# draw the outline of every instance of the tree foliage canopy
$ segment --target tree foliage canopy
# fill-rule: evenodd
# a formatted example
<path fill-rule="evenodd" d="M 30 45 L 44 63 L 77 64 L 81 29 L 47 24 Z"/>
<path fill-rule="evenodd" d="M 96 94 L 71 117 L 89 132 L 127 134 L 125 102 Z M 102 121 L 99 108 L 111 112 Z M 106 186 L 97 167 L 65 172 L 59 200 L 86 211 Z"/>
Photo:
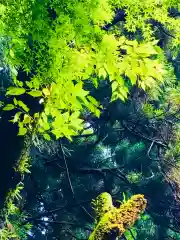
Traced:
<path fill-rule="evenodd" d="M 166 64 L 161 50 L 157 45 L 156 37 L 152 28 L 153 24 L 149 20 L 154 21 L 171 31 L 175 31 L 175 36 L 171 42 L 173 46 L 178 47 L 179 39 L 179 29 L 180 23 L 178 18 L 169 16 L 168 11 L 169 7 L 178 8 L 178 4 L 174 2 L 170 3 L 166 1 L 162 3 L 155 1 L 137 1 L 135 9 L 134 6 L 135 3 L 103 0 L 91 1 L 42 1 L 14 1 L 12 0 L 1 4 L 1 32 L 3 37 L 7 38 L 9 47 L 6 51 L 6 57 L 7 61 L 11 67 L 16 86 L 7 90 L 7 95 L 15 95 L 28 94 L 34 97 L 40 97 L 44 110 L 43 114 L 39 116 L 39 113 L 30 114 L 27 107 L 21 102 L 14 100 L 14 104 L 10 104 L 3 109 L 6 110 L 11 110 L 15 108 L 21 109 L 14 118 L 14 122 L 17 122 L 22 111 L 25 119 L 19 123 L 20 135 L 24 135 L 28 128 L 30 131 L 32 123 L 37 122 L 37 130 L 44 135 L 47 140 L 50 139 L 49 131 L 58 138 L 65 136 L 70 139 L 80 130 L 83 128 L 83 121 L 80 116 L 83 109 L 87 109 L 97 116 L 99 116 L 101 107 L 85 88 L 84 80 L 91 80 L 96 88 L 101 78 L 110 80 L 112 88 L 112 95 L 111 100 L 121 99 L 125 100 L 129 91 L 129 87 L 136 84 L 145 90 L 151 88 L 152 91 L 164 83 L 166 74 Z M 124 11 L 125 25 L 119 29 L 112 27 L 109 31 L 105 31 L 105 25 L 113 20 L 117 7 Z M 20 68 L 30 74 L 30 81 L 22 81 L 17 80 L 16 72 Z M 131 34 L 137 31 L 142 31 L 142 38 L 138 40 L 134 39 L 129 39 L 122 33 L 126 28 Z M 51 124 L 47 119 L 52 118 Z"/>
<path fill-rule="evenodd" d="M 179 71 L 178 67 L 180 52 L 180 3 L 176 0 L 68 0 L 0 0 L 0 28 L 1 64 L 0 107 L 2 111 L 2 120 L 0 117 L 0 130 L 8 129 L 7 134 L 1 141 L 3 156 L 7 159 L 1 179 L 8 184 L 3 186 L 1 201 L 4 206 L 1 215 L 5 218 L 1 233 L 2 239 L 27 239 L 29 233 L 37 239 L 43 239 L 43 232 L 51 239 L 66 238 L 68 232 L 72 239 L 80 238 L 100 239 L 112 230 L 116 219 L 115 228 L 119 230 L 121 239 L 162 239 L 180 239 L 178 216 L 174 209 L 179 209 L 179 191 L 180 131 L 179 120 L 180 116 Z M 86 210 L 81 202 L 95 198 L 102 192 L 107 192 L 111 205 L 103 203 L 106 211 L 96 205 L 96 219 L 95 224 L 90 207 Z M 125 214 L 129 220 L 125 224 L 130 228 L 145 205 L 138 207 L 133 204 L 137 195 L 144 202 L 141 192 L 148 199 L 147 213 L 137 222 L 134 228 L 125 232 L 124 222 L 121 215 Z M 135 195 L 129 200 L 131 211 L 124 202 L 121 206 L 113 206 L 112 199 L 121 199 L 124 194 L 129 197 Z M 69 206 L 73 207 L 72 199 L 90 219 L 86 220 L 78 208 L 73 210 L 73 214 L 68 211 Z M 86 223 L 86 231 L 81 227 L 76 226 L 78 221 Z M 8 142 L 13 146 L 14 155 L 7 147 Z M 69 230 L 69 224 L 76 227 L 74 232 Z M 59 231 L 57 224 L 67 226 Z M 10 182 L 18 183 L 12 190 Z M 11 120 L 11 128 L 5 123 Z M 150 231 L 146 232 L 146 221 Z M 68 208 L 59 213 L 63 206 Z M 10 168 L 11 181 L 7 179 L 9 175 Z M 106 229 L 107 221 L 111 226 Z M 87 230 L 89 225 L 91 231 Z"/>

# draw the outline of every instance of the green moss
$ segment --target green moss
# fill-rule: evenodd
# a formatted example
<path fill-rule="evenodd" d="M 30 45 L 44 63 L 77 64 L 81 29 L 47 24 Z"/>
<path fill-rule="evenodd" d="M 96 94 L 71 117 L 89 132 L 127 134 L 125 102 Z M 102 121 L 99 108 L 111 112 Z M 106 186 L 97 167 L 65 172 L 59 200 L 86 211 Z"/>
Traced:
<path fill-rule="evenodd" d="M 120 208 L 117 208 L 112 205 L 112 197 L 107 193 L 103 193 L 96 199 L 97 205 L 95 205 L 95 211 L 98 216 L 99 221 L 97 222 L 94 230 L 91 235 L 90 234 L 89 240 L 102 240 L 109 235 L 114 232 L 118 235 L 116 236 L 121 236 L 126 230 L 128 228 L 132 226 L 138 218 L 141 213 L 145 210 L 146 206 L 146 201 L 143 195 L 136 195 L 132 196 L 129 200 L 121 205 Z"/>

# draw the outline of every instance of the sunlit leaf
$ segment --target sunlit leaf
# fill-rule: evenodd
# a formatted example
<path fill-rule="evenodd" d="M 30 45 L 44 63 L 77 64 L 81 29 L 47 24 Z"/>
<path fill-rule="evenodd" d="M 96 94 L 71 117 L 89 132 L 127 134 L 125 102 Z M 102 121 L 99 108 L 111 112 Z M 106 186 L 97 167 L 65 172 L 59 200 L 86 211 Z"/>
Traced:
<path fill-rule="evenodd" d="M 46 122 L 43 124 L 43 128 L 46 130 L 49 130 L 50 128 L 50 126 L 48 122 Z"/>
<path fill-rule="evenodd" d="M 6 93 L 6 95 L 15 95 L 13 96 L 21 95 L 25 93 L 25 89 L 23 88 L 14 87 L 10 87 L 10 89 L 9 87 Z"/>
<path fill-rule="evenodd" d="M 26 124 L 27 124 L 31 122 L 31 117 L 29 115 L 25 114 L 24 117 L 23 123 Z"/>
<path fill-rule="evenodd" d="M 19 127 L 18 137 L 19 136 L 23 136 L 27 133 L 27 129 L 23 127 Z"/>
<path fill-rule="evenodd" d="M 81 83 L 77 83 L 74 88 L 74 94 L 79 97 L 83 98 L 89 94 L 89 91 L 85 91 L 83 88 L 83 84 Z"/>
<path fill-rule="evenodd" d="M 16 80 L 14 81 L 17 86 L 19 87 L 23 87 L 23 82 Z"/>
<path fill-rule="evenodd" d="M 99 77 L 103 77 L 105 79 L 107 75 L 107 73 L 105 69 L 104 68 L 100 68 L 98 72 Z"/>
<path fill-rule="evenodd" d="M 20 118 L 20 115 L 23 113 L 21 112 L 17 112 L 14 117 L 11 121 L 14 123 L 18 122 Z"/>
<path fill-rule="evenodd" d="M 39 113 L 34 113 L 34 118 L 36 118 L 34 119 L 39 118 Z"/>
<path fill-rule="evenodd" d="M 29 112 L 29 109 L 26 104 L 21 101 L 18 101 L 19 108 L 20 106 L 25 112 Z"/>
<path fill-rule="evenodd" d="M 48 88 L 43 88 L 42 91 L 45 96 L 49 96 L 50 94 L 50 92 Z"/>
<path fill-rule="evenodd" d="M 92 128 L 88 129 L 87 129 L 82 132 L 83 136 L 84 135 L 94 134 L 92 133 L 94 132 Z"/>
<path fill-rule="evenodd" d="M 43 137 L 48 141 L 52 140 L 51 139 L 50 135 L 46 133 L 42 135 L 44 136 Z"/>
<path fill-rule="evenodd" d="M 96 99 L 91 96 L 86 97 L 88 98 L 88 99 L 93 105 L 98 106 L 99 106 L 99 104 Z"/>
<path fill-rule="evenodd" d="M 33 84 L 30 80 L 30 83 L 29 81 L 25 81 L 25 82 L 28 88 L 29 86 L 30 89 L 33 88 Z"/>
<path fill-rule="evenodd" d="M 100 117 L 101 111 L 98 109 L 95 110 L 95 115 L 99 118 Z"/>
<path fill-rule="evenodd" d="M 33 90 L 29 92 L 26 93 L 34 97 L 41 97 L 42 96 L 42 92 L 37 90 Z"/>
<path fill-rule="evenodd" d="M 7 104 L 3 109 L 3 111 L 10 111 L 14 109 L 16 107 L 12 104 Z"/>
<path fill-rule="evenodd" d="M 126 77 L 127 75 L 130 80 L 133 86 L 135 83 L 136 85 L 137 77 L 136 73 L 132 70 L 127 70 L 126 73 L 125 71 Z"/>
<path fill-rule="evenodd" d="M 16 57 L 15 56 L 14 52 L 11 48 L 9 52 L 9 53 L 12 58 Z"/>
<path fill-rule="evenodd" d="M 17 99 L 15 98 L 13 99 L 14 105 L 17 105 L 18 103 Z"/>
<path fill-rule="evenodd" d="M 117 89 L 119 84 L 117 83 L 119 82 L 113 81 L 112 84 L 112 92 L 113 92 Z"/>

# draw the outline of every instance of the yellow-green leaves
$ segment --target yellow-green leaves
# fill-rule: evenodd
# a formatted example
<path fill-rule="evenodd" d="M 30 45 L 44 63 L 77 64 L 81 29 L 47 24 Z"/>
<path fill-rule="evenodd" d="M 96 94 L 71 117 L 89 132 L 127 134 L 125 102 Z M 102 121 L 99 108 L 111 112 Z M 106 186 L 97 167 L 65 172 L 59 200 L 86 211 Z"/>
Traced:
<path fill-rule="evenodd" d="M 13 87 L 9 87 L 6 93 L 6 95 L 11 95 L 15 96 L 24 94 L 26 90 L 23 88 Z"/>
<path fill-rule="evenodd" d="M 129 92 L 127 87 L 118 83 L 118 81 L 114 81 L 113 83 L 112 81 L 112 97 L 111 101 L 116 101 L 114 100 L 121 99 L 123 101 L 125 101 L 127 98 Z"/>
<path fill-rule="evenodd" d="M 22 113 L 23 112 L 18 112 L 13 116 L 15 117 L 11 120 L 10 121 L 14 123 L 16 123 L 20 120 L 20 116 Z"/>
<path fill-rule="evenodd" d="M 111 102 L 120 99 L 125 102 L 129 92 L 128 87 L 128 81 L 133 85 L 137 84 L 145 90 L 149 88 L 156 87 L 159 83 L 163 81 L 163 73 L 164 75 L 163 65 L 157 59 L 157 52 L 154 46 L 155 42 L 149 43 L 140 43 L 128 40 L 124 37 L 119 38 L 111 34 L 104 34 L 104 35 L 99 45 L 94 45 L 94 50 L 86 48 L 78 50 L 67 46 L 58 58 L 63 57 L 65 62 L 64 66 L 60 64 L 56 69 L 50 67 L 49 76 L 55 80 L 47 86 L 43 86 L 41 91 L 40 84 L 40 77 L 43 73 L 33 77 L 31 81 L 25 82 L 26 88 L 20 87 L 12 87 L 8 89 L 7 95 L 15 95 L 27 94 L 33 97 L 41 97 L 40 103 L 44 105 L 44 111 L 37 116 L 30 116 L 28 106 L 24 103 L 14 98 L 12 104 L 4 107 L 4 110 L 11 110 L 15 108 L 20 109 L 23 115 L 22 121 L 19 127 L 19 136 L 28 132 L 24 129 L 32 130 L 32 124 L 36 124 L 36 131 L 42 135 L 46 140 L 50 140 L 53 134 L 57 139 L 64 136 L 71 140 L 71 137 L 77 135 L 83 128 L 83 121 L 80 116 L 83 109 L 87 109 L 97 117 L 100 117 L 101 107 L 95 98 L 89 95 L 89 91 L 85 90 L 82 77 L 85 76 L 89 78 L 94 74 L 96 80 L 95 84 L 97 88 L 99 78 L 100 79 L 110 78 L 112 89 L 112 95 Z M 12 121 L 19 123 L 20 119 L 17 114 Z M 68 64 L 73 60 L 74 65 L 69 71 Z M 82 57 L 87 56 L 82 59 L 88 62 L 80 62 L 79 53 Z M 119 56 L 121 50 L 125 51 L 123 55 Z M 77 77 L 76 82 L 74 81 L 74 77 Z M 88 66 L 90 66 L 97 66 L 94 68 Z M 81 74 L 86 72 L 86 75 Z M 89 56 L 87 53 L 89 50 Z"/>
<path fill-rule="evenodd" d="M 105 79 L 107 77 L 107 73 L 105 69 L 104 68 L 100 68 L 98 74 L 99 78 L 103 77 Z"/>
<path fill-rule="evenodd" d="M 86 96 L 87 96 L 89 92 L 84 90 L 83 88 L 83 84 L 80 82 L 81 83 L 77 83 L 77 84 L 73 86 L 72 84 L 72 86 L 73 90 L 72 88 L 72 93 L 78 97 L 82 98 L 82 99 Z"/>
<path fill-rule="evenodd" d="M 27 128 L 25 128 L 21 125 L 19 125 L 19 129 L 18 136 L 24 136 L 27 132 Z"/>
<path fill-rule="evenodd" d="M 63 113 L 63 114 L 57 111 L 55 112 L 54 110 L 54 115 L 55 119 L 53 123 L 52 124 L 52 132 L 56 137 L 57 139 L 64 136 L 71 140 L 71 136 L 73 136 L 77 135 L 79 130 L 83 129 L 83 125 L 82 124 L 83 120 L 79 119 L 79 114 L 75 113 L 71 114 L 71 115 L 67 112 Z"/>
<path fill-rule="evenodd" d="M 151 29 L 146 20 L 154 18 L 161 18 L 158 16 L 153 16 L 154 10 L 158 11 L 157 4 L 152 0 L 135 0 L 136 5 L 128 0 L 122 1 L 110 0 L 97 0 L 81 1 L 77 0 L 75 5 L 73 0 L 64 0 L 63 4 L 55 0 L 48 2 L 57 15 L 54 22 L 47 13 L 47 6 L 44 2 L 37 9 L 34 5 L 34 0 L 24 0 L 19 8 L 16 0 L 11 0 L 11 4 L 5 5 L 6 11 L 2 11 L 3 30 L 0 28 L 0 32 L 9 36 L 9 48 L 12 54 L 7 54 L 7 59 L 12 69 L 15 86 L 8 89 L 7 96 L 29 95 L 34 98 L 40 98 L 39 102 L 44 108 L 44 112 L 31 116 L 31 112 L 24 102 L 14 98 L 13 102 L 3 108 L 7 111 L 15 109 L 23 114 L 14 116 L 13 122 L 23 122 L 23 128 L 21 125 L 21 134 L 25 133 L 24 128 L 30 129 L 30 127 L 35 126 L 38 133 L 42 134 L 46 140 L 50 140 L 53 135 L 57 138 L 65 136 L 69 139 L 83 129 L 82 112 L 86 110 L 99 117 L 101 113 L 101 105 L 90 94 L 84 86 L 84 80 L 92 81 L 96 89 L 102 80 L 109 80 L 112 88 L 112 93 L 111 102 L 120 99 L 125 102 L 129 92 L 128 87 L 136 84 L 145 90 L 152 89 L 163 83 L 164 77 L 164 64 L 158 60 L 158 56 L 161 51 L 157 46 L 157 41 L 152 40 L 152 31 L 149 38 L 142 41 L 134 40 L 128 40 L 121 31 L 113 28 L 108 31 L 103 30 L 102 26 L 106 25 L 106 23 L 111 22 L 115 14 L 115 8 L 118 7 L 126 12 L 126 21 L 122 26 L 131 31 L 135 31 L 140 28 L 144 37 Z M 17 80 L 17 71 L 20 67 L 29 73 L 30 79 L 21 81 Z M 168 24 L 165 20 L 161 20 L 164 24 Z M 162 12 L 161 5 L 158 10 Z M 164 3 L 169 9 L 168 3 Z M 165 15 L 166 20 L 170 18 Z M 28 43 L 32 44 L 31 48 Z"/>
<path fill-rule="evenodd" d="M 46 97 L 50 95 L 50 90 L 48 88 L 44 88 L 43 87 L 42 92 Z"/>
<path fill-rule="evenodd" d="M 50 135 L 46 133 L 44 133 L 43 136 L 45 140 L 50 141 L 51 139 Z"/>
<path fill-rule="evenodd" d="M 169 12 L 173 9 L 179 9 L 179 1 L 165 1 L 143 0 L 137 0 L 133 1 L 129 0 L 125 0 L 121 1 L 113 0 L 117 7 L 125 11 L 126 14 L 125 19 L 125 28 L 130 32 L 135 32 L 140 29 L 145 40 L 148 41 L 154 40 L 154 31 L 155 25 L 161 32 L 160 26 L 170 32 L 173 32 L 173 37 L 168 38 L 170 48 L 174 48 L 178 47 L 180 40 L 180 19 L 177 17 L 173 17 Z M 151 24 L 153 19 L 154 22 L 158 22 L 158 24 Z"/>
<path fill-rule="evenodd" d="M 28 112 L 29 112 L 29 109 L 26 104 L 21 101 L 18 101 L 18 104 L 17 104 L 23 111 Z"/>
<path fill-rule="evenodd" d="M 125 75 L 130 79 L 132 85 L 135 85 L 137 81 L 137 76 L 138 78 L 137 72 L 136 72 L 132 69 L 128 69 L 125 71 Z"/>
<path fill-rule="evenodd" d="M 27 133 L 27 129 L 23 122 L 20 122 L 19 120 L 18 125 L 19 129 L 18 134 L 18 136 L 23 136 Z"/>
<path fill-rule="evenodd" d="M 31 118 L 28 114 L 24 114 L 23 124 L 29 124 L 31 122 Z"/>
<path fill-rule="evenodd" d="M 102 25 L 106 23 L 104 22 L 111 22 L 112 18 L 113 20 L 114 13 L 111 8 L 110 5 L 109 1 L 107 0 L 99 0 L 99 2 L 96 7 L 92 13 L 92 17 L 95 24 Z"/>
<path fill-rule="evenodd" d="M 110 80 L 112 80 L 112 101 L 116 100 L 119 98 L 124 101 L 127 97 L 128 93 L 128 89 L 126 86 L 125 77 L 129 77 L 128 78 L 132 86 L 136 84 L 145 90 L 155 88 L 163 82 L 163 78 L 165 74 L 164 66 L 161 64 L 157 58 L 157 52 L 155 46 L 154 47 L 155 42 L 143 43 L 139 43 L 136 41 L 129 41 L 124 38 L 120 38 L 119 43 L 121 44 L 119 47 L 120 49 L 125 51 L 124 55 L 119 58 L 118 62 L 114 68 L 111 67 Z M 111 70 L 114 69 L 114 72 Z M 107 68 L 108 70 L 108 65 Z"/>
<path fill-rule="evenodd" d="M 33 97 L 41 97 L 42 96 L 42 92 L 38 90 L 33 90 L 29 92 L 26 93 L 32 96 Z"/>
<path fill-rule="evenodd" d="M 12 104 L 8 104 L 2 109 L 5 111 L 10 111 L 14 109 L 16 107 Z"/>

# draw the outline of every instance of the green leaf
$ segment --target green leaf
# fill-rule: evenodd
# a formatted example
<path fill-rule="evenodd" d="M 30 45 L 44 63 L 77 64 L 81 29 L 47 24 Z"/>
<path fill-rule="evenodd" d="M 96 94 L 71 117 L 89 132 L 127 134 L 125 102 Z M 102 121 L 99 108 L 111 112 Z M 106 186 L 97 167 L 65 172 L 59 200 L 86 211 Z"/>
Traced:
<path fill-rule="evenodd" d="M 42 91 L 45 96 L 49 96 L 50 94 L 50 92 L 48 88 L 43 88 Z"/>
<path fill-rule="evenodd" d="M 70 117 L 71 119 L 72 122 L 74 118 L 75 119 L 79 118 L 80 114 L 80 112 L 78 111 L 74 112 L 73 112 Z"/>
<path fill-rule="evenodd" d="M 11 120 L 10 121 L 14 123 L 18 122 L 21 114 L 22 114 L 22 112 L 18 112 L 13 116 L 15 117 Z"/>
<path fill-rule="evenodd" d="M 117 83 L 119 82 L 113 81 L 112 84 L 112 92 L 116 91 L 116 89 L 117 89 L 119 84 Z"/>
<path fill-rule="evenodd" d="M 82 122 L 83 124 L 83 120 L 78 118 L 77 119 L 73 119 L 72 124 L 71 122 L 71 126 L 75 129 L 79 130 L 83 127 Z"/>
<path fill-rule="evenodd" d="M 29 92 L 26 93 L 34 97 L 41 97 L 42 96 L 42 92 L 38 90 L 33 90 Z"/>
<path fill-rule="evenodd" d="M 119 99 L 119 95 L 117 91 L 115 91 L 112 93 L 111 102 L 112 102 L 118 99 Z"/>
<path fill-rule="evenodd" d="M 126 203 L 127 200 L 125 199 L 127 199 L 125 193 L 123 191 L 123 203 Z"/>
<path fill-rule="evenodd" d="M 140 46 L 135 49 L 136 53 L 137 53 L 142 56 L 144 57 L 148 57 L 148 56 L 157 54 L 157 52 L 154 46 L 150 43 L 144 43 L 146 44 L 141 44 Z"/>
<path fill-rule="evenodd" d="M 77 83 L 74 88 L 73 90 L 75 95 L 81 98 L 83 98 L 89 94 L 89 91 L 85 91 L 83 88 L 83 84 L 80 82 L 81 83 Z"/>
<path fill-rule="evenodd" d="M 127 75 L 130 80 L 132 84 L 132 85 L 136 84 L 137 77 L 136 73 L 132 70 L 127 70 L 126 73 L 125 71 L 126 77 Z"/>
<path fill-rule="evenodd" d="M 89 96 L 87 97 L 90 102 L 97 107 L 99 106 L 99 104 L 96 99 L 91 96 Z"/>
<path fill-rule="evenodd" d="M 1 110 L 6 111 L 10 111 L 14 109 L 16 107 L 12 104 L 8 104 Z"/>
<path fill-rule="evenodd" d="M 22 101 L 18 101 L 18 105 L 26 112 L 29 112 L 29 109 L 26 104 L 25 105 Z"/>
<path fill-rule="evenodd" d="M 51 139 L 50 135 L 46 133 L 42 135 L 44 136 L 43 137 L 48 141 L 52 140 Z"/>
<path fill-rule="evenodd" d="M 82 132 L 83 135 L 87 135 L 95 133 L 94 132 L 92 128 L 88 129 L 87 129 Z"/>
<path fill-rule="evenodd" d="M 6 93 L 6 95 L 14 95 L 15 96 L 24 94 L 26 90 L 23 88 L 13 87 L 8 88 L 8 91 Z"/>
<path fill-rule="evenodd" d="M 41 80 L 37 77 L 34 77 L 32 81 L 33 86 L 35 89 L 39 89 L 40 81 Z"/>
<path fill-rule="evenodd" d="M 31 117 L 29 115 L 25 114 L 24 116 L 23 123 L 26 124 L 27 124 L 31 122 Z"/>
<path fill-rule="evenodd" d="M 11 48 L 9 52 L 9 53 L 12 58 L 16 57 L 15 56 L 14 52 Z"/>
<path fill-rule="evenodd" d="M 21 126 L 19 128 L 18 136 L 23 136 L 27 133 L 27 129 Z"/>
<path fill-rule="evenodd" d="M 48 122 L 45 122 L 45 124 L 44 122 L 42 126 L 45 130 L 49 130 L 50 128 L 50 126 Z"/>
<path fill-rule="evenodd" d="M 145 214 L 140 218 L 145 221 L 149 219 L 151 217 L 147 214 Z"/>
<path fill-rule="evenodd" d="M 128 230 L 124 233 L 125 236 L 127 240 L 134 240 L 134 236 L 133 238 L 134 235 L 136 237 L 137 234 L 136 231 L 131 229 L 131 232 Z M 133 234 L 133 236 L 131 235 Z M 131 233 L 132 232 L 132 234 Z"/>
<path fill-rule="evenodd" d="M 39 118 L 39 113 L 34 113 L 34 118 L 36 118 L 34 119 Z"/>
<path fill-rule="evenodd" d="M 16 79 L 15 82 L 16 86 L 21 87 L 23 87 L 23 82 L 19 81 Z"/>
<path fill-rule="evenodd" d="M 18 102 L 16 98 L 13 99 L 14 105 L 18 105 Z"/>
<path fill-rule="evenodd" d="M 98 72 L 99 77 L 103 77 L 105 79 L 107 77 L 107 73 L 105 69 L 104 68 L 100 68 Z"/>
<path fill-rule="evenodd" d="M 96 78 L 92 78 L 93 86 L 94 84 L 95 88 L 98 88 L 98 79 Z"/>
<path fill-rule="evenodd" d="M 53 131 L 52 129 L 52 133 L 55 135 L 56 139 L 58 139 L 63 136 L 62 132 L 58 129 L 54 129 Z"/>
<path fill-rule="evenodd" d="M 30 80 L 30 82 L 26 81 L 25 82 L 28 88 L 29 86 L 30 89 L 33 88 L 33 84 Z"/>
<path fill-rule="evenodd" d="M 101 111 L 98 109 L 95 110 L 95 115 L 99 118 L 100 117 Z"/>
<path fill-rule="evenodd" d="M 45 131 L 45 129 L 41 127 L 39 127 L 38 130 L 40 133 L 44 133 Z"/>

